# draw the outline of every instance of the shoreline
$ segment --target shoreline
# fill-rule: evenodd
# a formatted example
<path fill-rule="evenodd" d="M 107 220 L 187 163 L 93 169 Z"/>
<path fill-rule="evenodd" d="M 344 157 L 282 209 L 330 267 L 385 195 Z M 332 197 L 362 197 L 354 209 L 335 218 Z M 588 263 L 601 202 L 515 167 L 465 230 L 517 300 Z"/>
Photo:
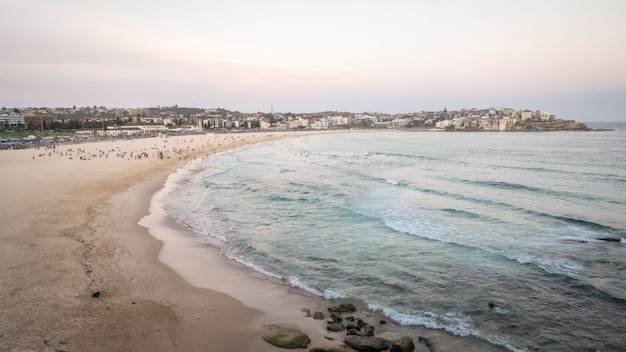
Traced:
<path fill-rule="evenodd" d="M 263 133 L 239 137 L 229 135 L 185 136 L 178 138 L 94 142 L 45 148 L 0 151 L 0 165 L 5 171 L 0 180 L 0 192 L 3 196 L 0 218 L 2 224 L 0 261 L 5 269 L 0 274 L 0 305 L 3 315 L 0 325 L 0 350 L 114 351 L 119 350 L 222 350 L 225 345 L 241 350 L 260 350 L 258 346 L 274 347 L 262 341 L 254 321 L 263 315 L 260 310 L 248 307 L 227 294 L 195 287 L 157 259 L 162 245 L 136 222 L 147 213 L 152 195 L 163 186 L 164 180 L 187 160 L 252 143 L 306 135 L 299 132 L 290 134 Z M 202 319 L 207 307 L 215 306 L 210 312 L 216 319 Z M 161 150 L 167 155 L 163 160 L 153 157 Z M 209 298 L 220 303 L 203 303 Z"/>
<path fill-rule="evenodd" d="M 198 350 L 221 351 L 226 347 L 233 350 L 271 352 L 283 350 L 262 341 L 262 324 L 280 324 L 298 328 L 308 334 L 312 341 L 309 347 L 342 345 L 344 335 L 327 331 L 324 322 L 307 317 L 305 309 L 322 310 L 334 303 L 282 282 L 277 282 L 248 267 L 227 258 L 219 252 L 219 247 L 204 244 L 201 237 L 154 207 L 158 205 L 158 193 L 167 188 L 166 181 L 198 158 L 252 144 L 308 135 L 305 131 L 290 134 L 212 135 L 97 142 L 64 146 L 48 149 L 25 149 L 0 152 L 0 166 L 5 171 L 0 179 L 0 193 L 3 197 L 0 220 L 5 229 L 0 233 L 0 262 L 6 270 L 0 271 L 0 308 L 5 317 L 0 322 L 0 351 L 145 351 Z M 419 327 L 404 327 L 390 322 L 375 335 L 393 340 L 407 334 L 409 329 L 427 337 L 441 348 L 466 349 L 470 346 L 493 348 L 473 337 L 452 337 L 445 332 Z M 383 314 L 366 310 L 354 314 L 377 321 Z"/>
<path fill-rule="evenodd" d="M 243 331 L 251 330 L 252 335 L 248 345 L 250 351 L 277 351 L 281 350 L 263 341 L 260 327 L 267 324 L 278 324 L 296 327 L 306 332 L 312 340 L 311 345 L 339 346 L 340 338 L 334 344 L 323 337 L 333 335 L 327 332 L 319 321 L 306 317 L 305 309 L 316 309 L 322 306 L 324 299 L 285 284 L 276 282 L 260 273 L 223 255 L 219 247 L 204 241 L 199 235 L 177 222 L 161 207 L 160 198 L 165 196 L 175 172 L 167 176 L 168 180 L 151 198 L 149 213 L 136 222 L 162 246 L 158 254 L 158 262 L 170 269 L 188 284 L 199 289 L 214 293 L 224 294 L 238 302 L 254 313 L 238 314 L 221 306 L 223 302 L 210 296 L 206 296 L 203 305 L 193 307 L 188 316 L 201 312 L 207 313 L 209 319 L 215 319 L 216 316 L 246 322 L 237 328 Z M 228 344 L 228 348 L 233 348 L 233 344 Z"/>
<path fill-rule="evenodd" d="M 163 249 L 160 253 L 159 260 L 194 286 L 225 293 L 241 302 L 248 307 L 257 309 L 262 313 L 252 320 L 252 327 L 257 333 L 256 338 L 251 341 L 252 351 L 269 352 L 285 351 L 263 341 L 260 327 L 267 324 L 276 324 L 298 328 L 306 333 L 312 339 L 308 347 L 341 348 L 346 332 L 332 332 L 326 329 L 326 319 L 315 320 L 305 312 L 321 311 L 328 318 L 327 308 L 344 303 L 355 303 L 358 307 L 356 312 L 350 315 L 372 323 L 376 328 L 376 336 L 394 341 L 404 336 L 412 336 L 416 344 L 421 343 L 420 352 L 426 348 L 424 340 L 446 350 L 487 351 L 503 351 L 505 347 L 470 334 L 461 336 L 451 334 L 443 329 L 430 329 L 423 326 L 402 326 L 385 316 L 382 311 L 369 308 L 365 302 L 358 302 L 350 298 L 329 299 L 310 293 L 303 289 L 292 286 L 287 282 L 276 279 L 227 257 L 221 252 L 219 241 L 199 234 L 179 223 L 162 208 L 161 199 L 176 186 L 187 181 L 187 176 L 205 169 L 195 165 L 193 161 L 181 166 L 174 172 L 169 174 L 164 185 L 152 198 L 150 214 L 144 217 L 138 222 L 163 244 Z M 212 268 L 208 274 L 197 268 Z"/>

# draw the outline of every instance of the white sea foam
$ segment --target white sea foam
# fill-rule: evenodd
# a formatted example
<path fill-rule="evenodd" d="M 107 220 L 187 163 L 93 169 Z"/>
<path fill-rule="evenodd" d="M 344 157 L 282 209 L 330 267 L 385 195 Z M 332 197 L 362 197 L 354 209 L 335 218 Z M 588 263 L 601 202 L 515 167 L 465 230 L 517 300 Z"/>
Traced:
<path fill-rule="evenodd" d="M 208 225 L 202 222 L 192 222 L 187 218 L 177 218 L 176 221 L 195 233 L 205 237 L 210 237 L 218 240 L 224 243 L 230 242 L 226 238 L 224 234 L 220 234 L 213 231 L 211 229 Z"/>
<path fill-rule="evenodd" d="M 510 311 L 505 309 L 501 309 L 500 307 L 495 307 L 495 309 L 494 309 L 496 313 L 506 315 L 507 313 L 508 315 Z"/>
<path fill-rule="evenodd" d="M 209 230 L 207 230 L 207 234 L 205 236 L 217 239 L 224 243 L 225 243 L 229 242 L 227 238 L 223 235 L 221 235 Z"/>
<path fill-rule="evenodd" d="M 393 185 L 398 185 L 398 181 L 394 179 L 387 179 L 386 182 Z"/>
<path fill-rule="evenodd" d="M 407 221 L 407 219 L 398 218 L 400 219 L 384 219 L 385 225 L 391 229 L 400 232 L 445 243 L 452 243 L 484 250 L 491 251 L 480 242 L 466 240 L 474 237 L 466 235 L 462 241 L 454 235 L 454 232 L 442 225 L 423 220 L 419 220 Z M 541 257 L 525 253 L 504 253 L 503 255 L 510 259 L 515 260 L 521 264 L 533 264 L 549 273 L 563 275 L 574 276 L 584 269 L 582 265 L 571 260 L 560 258 L 554 259 Z"/>
<path fill-rule="evenodd" d="M 328 289 L 321 291 L 310 286 L 298 278 L 294 276 L 289 276 L 288 280 L 290 285 L 294 287 L 299 288 L 303 290 L 313 294 L 319 296 L 329 299 L 345 298 L 346 296 L 344 292 Z"/>
<path fill-rule="evenodd" d="M 281 280 L 285 279 L 282 276 L 276 273 L 269 271 L 265 269 L 261 266 L 249 261 L 247 261 L 241 258 L 236 256 L 229 253 L 223 253 L 226 257 L 239 263 L 254 270 L 267 276 L 276 279 Z"/>
<path fill-rule="evenodd" d="M 346 298 L 347 296 L 343 291 L 337 290 L 325 289 L 324 292 L 324 297 L 327 299 L 333 299 Z"/>
<path fill-rule="evenodd" d="M 432 240 L 434 240 L 446 243 L 464 244 L 459 241 L 455 240 L 455 238 L 451 236 L 450 232 L 445 226 L 427 221 L 422 219 L 415 219 L 413 220 L 401 218 L 400 214 L 396 214 L 397 219 L 391 219 L 387 218 L 383 219 L 386 226 L 395 231 L 420 237 Z"/>
<path fill-rule="evenodd" d="M 433 329 L 442 329 L 459 336 L 471 336 L 473 331 L 471 319 L 470 317 L 454 313 L 449 313 L 443 316 L 430 312 L 420 312 L 419 315 L 415 315 L 400 313 L 391 308 L 386 307 L 376 304 L 368 303 L 368 308 L 375 311 L 381 310 L 384 315 L 402 325 L 422 326 Z"/>
<path fill-rule="evenodd" d="M 201 199 L 197 204 L 193 211 L 197 211 L 201 209 L 208 201 L 210 197 L 210 194 L 213 193 L 213 189 L 209 188 L 207 188 L 203 195 Z"/>
<path fill-rule="evenodd" d="M 378 304 L 369 303 L 368 308 L 374 311 L 382 311 L 384 315 L 402 325 L 423 326 L 432 329 L 442 329 L 458 336 L 474 336 L 485 340 L 492 344 L 502 346 L 514 352 L 523 352 L 528 350 L 518 348 L 514 346 L 505 338 L 500 336 L 483 334 L 473 326 L 471 317 L 458 313 L 450 312 L 443 315 L 439 315 L 431 312 L 420 312 L 415 315 L 400 313 L 391 308 L 385 307 Z"/>
<path fill-rule="evenodd" d="M 517 254 L 513 254 L 507 255 L 508 258 L 516 260 L 521 264 L 533 264 L 549 273 L 571 276 L 572 275 L 576 275 L 585 268 L 580 264 L 570 260 L 561 258 L 556 259 L 544 258 L 525 253 L 519 253 Z"/>

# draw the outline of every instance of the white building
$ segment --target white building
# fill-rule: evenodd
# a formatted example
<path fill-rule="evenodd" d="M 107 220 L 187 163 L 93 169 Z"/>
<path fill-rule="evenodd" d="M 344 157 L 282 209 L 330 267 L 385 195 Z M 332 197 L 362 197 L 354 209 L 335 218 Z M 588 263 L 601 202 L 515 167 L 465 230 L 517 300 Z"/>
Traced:
<path fill-rule="evenodd" d="M 5 126 L 7 126 L 11 128 L 15 127 L 19 125 L 26 125 L 25 119 L 23 115 L 16 113 L 10 113 L 6 114 L 0 114 L 0 125 Z"/>
<path fill-rule="evenodd" d="M 318 120 L 313 122 L 311 126 L 314 129 L 327 129 L 328 127 L 328 120 L 325 118 L 321 118 Z"/>

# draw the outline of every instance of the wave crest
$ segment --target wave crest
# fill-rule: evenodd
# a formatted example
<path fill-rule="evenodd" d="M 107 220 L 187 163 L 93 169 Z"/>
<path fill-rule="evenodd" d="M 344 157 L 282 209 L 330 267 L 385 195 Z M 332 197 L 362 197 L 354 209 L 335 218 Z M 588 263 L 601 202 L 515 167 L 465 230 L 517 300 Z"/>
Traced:
<path fill-rule="evenodd" d="M 318 296 L 324 297 L 326 299 L 336 299 L 343 298 L 347 297 L 345 293 L 341 291 L 326 289 L 322 291 L 310 286 L 306 283 L 295 276 L 289 276 L 288 282 L 292 286 L 303 290 Z"/>
<path fill-rule="evenodd" d="M 431 312 L 420 312 L 414 315 L 410 314 L 401 313 L 391 308 L 372 303 L 369 303 L 368 308 L 374 311 L 381 311 L 385 316 L 402 325 L 422 326 L 432 329 L 442 329 L 455 335 L 460 336 L 474 336 L 485 340 L 492 344 L 504 347 L 511 351 L 518 352 L 523 352 L 527 350 L 515 347 L 507 338 L 495 335 L 487 335 L 476 329 L 473 324 L 471 317 L 458 313 L 450 312 L 443 315 L 439 315 Z"/>

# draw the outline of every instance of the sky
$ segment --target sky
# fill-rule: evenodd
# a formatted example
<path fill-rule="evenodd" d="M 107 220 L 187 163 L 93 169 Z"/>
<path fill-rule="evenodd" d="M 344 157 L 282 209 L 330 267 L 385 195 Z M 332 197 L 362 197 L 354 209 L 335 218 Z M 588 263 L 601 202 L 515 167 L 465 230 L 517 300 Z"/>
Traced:
<path fill-rule="evenodd" d="M 626 0 L 436 0 L 235 0 L 223 1 L 201 0 L 118 0 L 96 1 L 70 0 L 0 0 L 0 107 L 47 107 L 96 106 L 119 107 L 179 106 L 205 108 L 219 107 L 244 112 L 302 112 L 337 111 L 395 113 L 498 107 L 549 111 L 561 118 L 582 121 L 626 121 Z"/>

